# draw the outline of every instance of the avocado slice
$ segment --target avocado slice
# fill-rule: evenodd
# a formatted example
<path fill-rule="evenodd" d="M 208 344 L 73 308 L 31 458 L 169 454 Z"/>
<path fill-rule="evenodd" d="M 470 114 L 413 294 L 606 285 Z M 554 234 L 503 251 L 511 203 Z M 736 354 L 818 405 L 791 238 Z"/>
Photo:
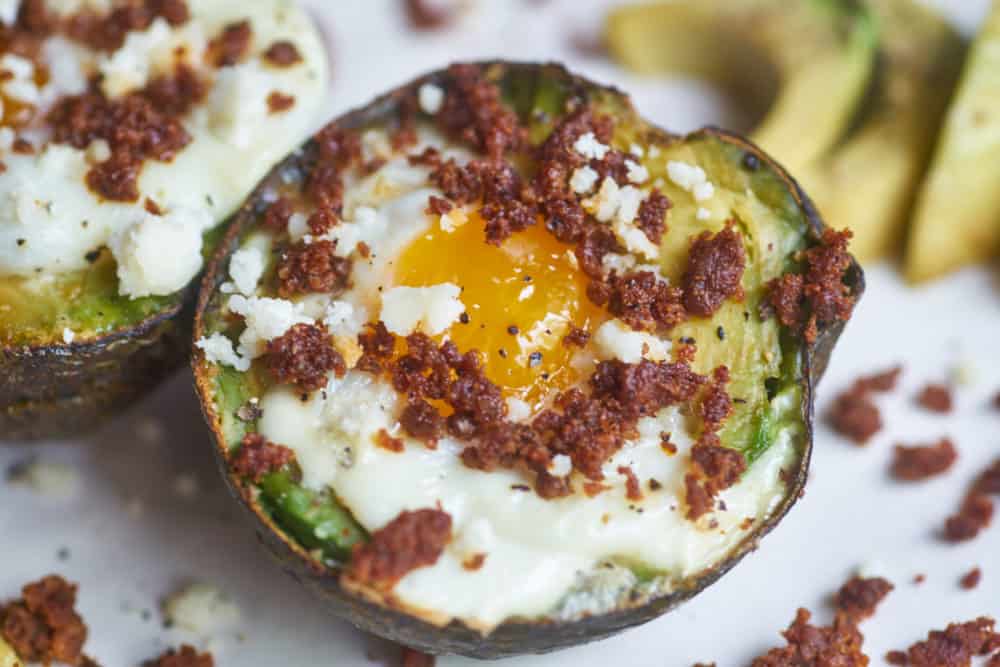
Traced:
<path fill-rule="evenodd" d="M 681 72 L 716 82 L 760 121 L 751 138 L 785 165 L 793 174 L 825 154 L 842 138 L 853 119 L 872 78 L 878 46 L 878 25 L 865 4 L 851 0 L 696 0 L 628 5 L 615 10 L 607 18 L 606 41 L 614 58 L 639 73 Z"/>
<path fill-rule="evenodd" d="M 850 227 L 854 233 L 852 252 L 860 261 L 865 262 L 896 253 L 902 244 L 909 216 L 949 100 L 961 70 L 965 48 L 963 40 L 949 22 L 932 10 L 910 0 L 870 0 L 868 4 L 877 17 L 881 35 L 880 59 L 874 88 L 857 124 L 847 137 L 823 158 L 807 166 L 797 175 L 828 222 L 835 227 Z"/>
<path fill-rule="evenodd" d="M 909 280 L 917 282 L 932 279 L 969 264 L 987 260 L 1000 250 L 1000 119 L 996 109 L 996 101 L 1000 95 L 1000 8 L 995 3 L 970 50 L 955 97 L 948 111 L 928 175 L 919 194 L 906 250 L 905 273 Z"/>
<path fill-rule="evenodd" d="M 372 539 L 371 528 L 340 499 L 345 490 L 332 483 L 319 489 L 304 482 L 304 461 L 281 462 L 256 476 L 236 470 L 246 437 L 267 427 L 268 407 L 261 407 L 277 382 L 261 359 L 242 371 L 197 348 L 192 362 L 203 411 L 214 437 L 216 457 L 229 487 L 256 522 L 260 539 L 288 572 L 322 598 L 333 612 L 365 630 L 422 651 L 492 658 L 549 651 L 599 639 L 657 617 L 705 589 L 754 549 L 797 500 L 805 483 L 812 442 L 813 393 L 846 322 L 824 322 L 809 341 L 762 314 L 774 279 L 802 269 L 803 252 L 818 245 L 825 228 L 809 199 L 781 167 L 747 140 L 712 127 L 683 137 L 670 134 L 639 118 L 626 95 L 573 75 L 560 66 L 493 62 L 471 66 L 502 92 L 502 106 L 515 112 L 535 148 L 571 113 L 587 109 L 616 121 L 612 145 L 621 150 L 642 149 L 633 154 L 674 202 L 660 249 L 659 269 L 670 281 L 682 280 L 692 239 L 705 231 L 720 232 L 729 218 L 742 235 L 747 259 L 742 300 L 728 301 L 711 317 L 694 317 L 671 331 L 671 340 L 699 343 L 692 368 L 703 374 L 724 363 L 730 369 L 734 408 L 719 435 L 723 447 L 742 453 L 753 477 L 772 456 L 783 462 L 775 498 L 730 548 L 685 576 L 674 576 L 626 553 L 610 558 L 606 566 L 624 574 L 628 583 L 612 603 L 598 610 L 571 614 L 575 594 L 589 594 L 586 588 L 570 590 L 562 602 L 544 613 L 513 615 L 490 627 L 403 604 L 351 582 L 347 575 L 357 548 Z M 254 294 L 262 299 L 279 297 L 274 262 L 288 248 L 287 230 L 274 231 L 267 214 L 276 194 L 294 197 L 310 179 L 321 149 L 315 140 L 292 155 L 264 181 L 239 214 L 208 267 L 199 295 L 194 340 L 236 340 L 245 327 L 230 311 L 229 265 L 237 250 L 265 249 L 272 260 Z M 328 129 L 348 133 L 397 127 L 428 84 L 445 91 L 455 84 L 450 69 L 422 77 L 332 122 Z M 715 186 L 711 203 L 699 202 L 671 181 L 667 165 L 673 161 L 697 162 Z M 861 268 L 852 260 L 841 277 L 852 298 L 859 299 L 865 286 Z M 533 172 L 535 152 L 530 148 L 518 153 L 514 164 L 527 175 Z M 379 411 L 374 405 L 350 404 L 348 414 Z M 311 433 L 307 422 L 295 422 L 294 434 Z M 375 245 L 357 256 L 364 259 L 381 252 Z M 421 111 L 416 123 L 429 126 L 431 118 Z M 309 296 L 296 298 L 306 308 Z"/>

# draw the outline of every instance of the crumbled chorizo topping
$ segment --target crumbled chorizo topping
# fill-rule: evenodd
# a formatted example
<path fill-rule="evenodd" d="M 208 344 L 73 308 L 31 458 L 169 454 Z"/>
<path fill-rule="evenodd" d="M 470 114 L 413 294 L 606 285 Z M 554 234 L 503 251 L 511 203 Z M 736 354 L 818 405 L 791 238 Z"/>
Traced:
<path fill-rule="evenodd" d="M 41 662 L 48 664 L 54 661 L 76 666 L 84 664 L 85 659 L 81 651 L 87 637 L 87 627 L 75 609 L 77 586 L 56 575 L 50 575 L 40 580 L 24 586 L 21 599 L 0 607 L 0 634 L 21 658 L 29 662 Z"/>
<path fill-rule="evenodd" d="M 463 561 L 462 565 L 464 570 L 471 571 L 477 571 L 481 569 L 485 563 L 487 556 L 485 553 L 476 553 Z"/>
<path fill-rule="evenodd" d="M 616 471 L 626 478 L 626 496 L 628 500 L 635 502 L 641 501 L 643 497 L 639 480 L 633 469 L 629 466 L 619 466 Z"/>
<path fill-rule="evenodd" d="M 214 658 L 210 652 L 200 653 L 193 647 L 189 645 L 183 645 L 178 649 L 170 649 L 156 659 L 144 663 L 144 667 L 214 667 Z"/>
<path fill-rule="evenodd" d="M 321 389 L 327 385 L 328 373 L 332 371 L 340 378 L 346 371 L 346 364 L 342 356 L 334 347 L 326 326 L 300 323 L 295 325 L 287 332 L 278 338 L 268 342 L 266 360 L 267 366 L 276 382 L 280 384 L 293 384 L 304 391 L 309 392 Z"/>
<path fill-rule="evenodd" d="M 923 446 L 914 446 L 910 447 L 901 445 L 895 447 L 894 458 L 891 469 L 892 474 L 896 479 L 906 481 L 916 481 L 928 479 L 941 474 L 949 470 L 958 458 L 958 454 L 950 438 L 943 438 L 935 444 Z"/>
<path fill-rule="evenodd" d="M 409 23 L 414 29 L 423 30 L 437 29 L 447 26 L 454 18 L 454 13 L 446 8 L 427 0 L 403 0 L 404 5 Z"/>
<path fill-rule="evenodd" d="M 838 232 L 827 229 L 823 233 L 820 243 L 800 254 L 806 269 L 804 273 L 788 273 L 772 281 L 768 286 L 767 308 L 764 313 L 773 312 L 782 325 L 801 335 L 808 344 L 814 343 L 822 326 L 849 319 L 854 307 L 855 297 L 843 280 L 852 261 L 847 249 L 848 243 L 853 234 L 848 230 Z"/>
<path fill-rule="evenodd" d="M 436 116 L 439 126 L 447 136 L 463 141 L 483 153 L 491 160 L 501 160 L 507 152 L 519 150 L 525 144 L 527 134 L 516 115 L 503 104 L 499 87 L 485 78 L 478 66 L 467 64 L 453 64 L 448 69 L 449 80 L 443 105 Z"/>
<path fill-rule="evenodd" d="M 810 624 L 811 613 L 805 609 L 800 608 L 793 623 L 783 634 L 787 642 L 787 646 L 773 649 L 752 661 L 752 667 L 867 667 L 869 659 L 863 652 L 863 637 L 855 624 L 846 616 L 838 615 L 831 626 L 817 627 Z"/>
<path fill-rule="evenodd" d="M 264 214 L 262 222 L 264 227 L 276 233 L 280 233 L 286 231 L 291 217 L 294 212 L 294 207 L 290 199 L 286 197 L 280 197 L 271 203 L 267 208 Z"/>
<path fill-rule="evenodd" d="M 384 429 L 380 429 L 373 440 L 377 447 L 393 453 L 400 453 L 405 451 L 405 444 L 403 440 L 393 437 Z"/>
<path fill-rule="evenodd" d="M 927 384 L 918 395 L 917 400 L 921 406 L 930 411 L 940 413 L 947 413 L 951 412 L 953 405 L 951 390 L 947 386 L 939 384 Z"/>
<path fill-rule="evenodd" d="M 991 495 L 1000 495 L 1000 459 L 997 459 L 994 463 L 981 473 L 973 484 L 962 503 L 958 512 L 947 519 L 944 530 L 944 536 L 948 541 L 955 542 L 967 541 L 976 537 L 979 533 L 990 525 L 994 512 L 994 504 Z"/>
<path fill-rule="evenodd" d="M 281 40 L 272 43 L 264 53 L 264 59 L 269 63 L 278 67 L 289 67 L 304 61 L 295 44 L 286 40 Z"/>
<path fill-rule="evenodd" d="M 300 242 L 291 246 L 282 254 L 277 267 L 277 275 L 279 283 L 278 293 L 285 298 L 301 294 L 316 293 L 338 293 L 347 287 L 351 270 L 351 260 L 336 255 L 336 241 L 321 240 L 310 243 Z"/>
<path fill-rule="evenodd" d="M 206 59 L 216 67 L 223 67 L 232 66 L 240 62 L 248 53 L 253 36 L 252 28 L 249 21 L 243 20 L 225 26 L 219 34 L 210 41 Z"/>
<path fill-rule="evenodd" d="M 963 576 L 960 581 L 960 586 L 966 590 L 972 590 L 978 587 L 982 577 L 982 571 L 980 567 L 975 567 Z"/>
<path fill-rule="evenodd" d="M 414 511 L 404 511 L 383 528 L 374 532 L 369 541 L 355 545 L 347 573 L 354 580 L 384 590 L 391 590 L 400 579 L 413 570 L 435 564 L 446 546 L 452 540 L 452 520 L 449 514 L 439 509 L 422 509 Z"/>
<path fill-rule="evenodd" d="M 141 0 L 136 2 L 120 4 L 104 15 L 89 11 L 84 11 L 65 18 L 60 22 L 57 16 L 47 15 L 43 1 L 23 3 L 19 22 L 25 28 L 39 30 L 43 33 L 61 31 L 69 37 L 98 51 L 113 52 L 122 47 L 129 32 L 147 30 L 156 18 L 162 17 L 173 27 L 182 25 L 190 19 L 190 12 L 184 0 Z"/>
<path fill-rule="evenodd" d="M 881 413 L 871 397 L 871 393 L 891 391 L 895 387 L 902 369 L 898 366 L 880 373 L 860 378 L 847 390 L 838 395 L 833 404 L 828 415 L 828 419 L 832 427 L 839 433 L 851 439 L 858 444 L 864 444 L 882 429 Z"/>
<path fill-rule="evenodd" d="M 878 605 L 895 588 L 890 582 L 883 578 L 870 578 L 854 577 L 845 583 L 838 592 L 835 599 L 835 604 L 838 611 L 844 614 L 856 623 L 867 619 L 874 615 Z"/>
<path fill-rule="evenodd" d="M 985 617 L 980 617 L 972 622 L 950 624 L 944 631 L 931 631 L 928 635 L 927 639 L 911 646 L 907 653 L 911 667 L 970 667 L 973 656 L 988 656 L 1000 649 L 1000 634 L 994 631 L 995 620 Z"/>
<path fill-rule="evenodd" d="M 588 295 L 595 304 L 606 307 L 609 312 L 635 330 L 645 330 L 670 329 L 684 321 L 687 315 L 682 303 L 682 293 L 680 289 L 670 286 L 650 271 L 641 271 L 619 276 L 613 272 L 605 282 L 592 282 L 588 289 Z"/>
<path fill-rule="evenodd" d="M 401 667 L 435 667 L 436 659 L 433 655 L 426 654 L 411 648 L 403 647 L 401 655 Z"/>
<path fill-rule="evenodd" d="M 585 347 L 591 338 L 591 334 L 587 331 L 572 324 L 562 341 L 563 345 L 570 347 L 577 347 L 581 348 Z"/>
<path fill-rule="evenodd" d="M 666 216 L 672 205 L 670 199 L 661 193 L 659 189 L 654 189 L 640 206 L 637 221 L 637 225 L 652 243 L 659 245 L 666 230 Z"/>
<path fill-rule="evenodd" d="M 245 436 L 241 442 L 239 449 L 230 461 L 230 466 L 233 472 L 240 477 L 249 479 L 258 484 L 264 476 L 274 472 L 292 463 L 295 459 L 294 451 L 287 447 L 271 442 L 258 433 L 250 433 Z"/>
<path fill-rule="evenodd" d="M 744 294 L 741 282 L 746 264 L 746 257 L 742 236 L 736 231 L 733 223 L 729 222 L 723 230 L 714 235 L 704 231 L 691 245 L 687 269 L 682 277 L 684 294 L 683 305 L 690 314 L 703 317 L 710 317 L 716 313 L 724 301 L 730 298 L 742 301 Z"/>
<path fill-rule="evenodd" d="M 747 462 L 742 452 L 720 445 L 716 435 L 712 434 L 708 437 L 703 437 L 692 447 L 691 456 L 694 464 L 693 471 L 685 476 L 686 499 L 688 507 L 687 518 L 694 521 L 708 513 L 713 509 L 715 498 L 724 490 L 734 485 L 747 468 Z"/>
<path fill-rule="evenodd" d="M 285 112 L 294 107 L 296 100 L 294 96 L 285 94 L 278 91 L 273 91 L 268 95 L 267 102 L 269 113 L 274 114 Z"/>

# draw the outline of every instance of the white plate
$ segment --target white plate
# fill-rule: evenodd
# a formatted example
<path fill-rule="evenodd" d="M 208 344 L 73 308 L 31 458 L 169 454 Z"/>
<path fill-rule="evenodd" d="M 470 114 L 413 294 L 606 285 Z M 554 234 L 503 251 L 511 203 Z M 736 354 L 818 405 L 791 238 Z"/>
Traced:
<path fill-rule="evenodd" d="M 964 546 L 943 545 L 933 534 L 959 502 L 969 479 L 1000 452 L 1000 413 L 988 409 L 989 398 L 1000 388 L 1000 286 L 994 273 L 973 269 L 918 291 L 903 286 L 891 266 L 869 270 L 869 290 L 844 336 L 820 392 L 820 414 L 832 395 L 859 375 L 901 361 L 907 366 L 901 389 L 883 401 L 888 429 L 864 449 L 847 443 L 820 424 L 808 493 L 756 553 L 691 603 L 670 615 L 609 640 L 553 655 L 510 660 L 511 667 L 549 667 L 557 665 L 661 667 L 715 661 L 724 666 L 746 664 L 755 655 L 781 642 L 778 632 L 789 624 L 798 605 L 813 609 L 821 622 L 830 619 L 825 598 L 861 565 L 892 579 L 898 588 L 864 629 L 873 665 L 880 665 L 887 649 L 904 648 L 932 628 L 984 614 L 1000 615 L 1000 525 Z M 206 581 L 221 588 L 238 602 L 244 615 L 237 628 L 212 637 L 219 666 L 371 667 L 373 657 L 394 664 L 396 650 L 332 618 L 306 592 L 287 579 L 259 548 L 251 531 L 220 484 L 187 372 L 126 418 L 81 443 L 0 447 L 0 469 L 35 454 L 44 462 L 65 464 L 80 472 L 80 488 L 72 498 L 45 497 L 23 488 L 0 484 L 0 599 L 14 596 L 22 583 L 56 571 L 81 584 L 80 607 L 92 630 L 87 649 L 108 667 L 134 666 L 168 646 L 183 642 L 205 645 L 209 638 L 162 626 L 159 601 L 186 581 Z M 641 80 L 571 50 L 566 33 L 588 34 L 607 4 L 598 0 L 553 0 L 532 5 L 525 0 L 479 0 L 486 9 L 448 37 L 415 35 L 406 30 L 395 0 L 311 0 L 334 43 L 335 78 L 329 116 L 368 101 L 374 94 L 451 60 L 490 57 L 563 60 L 580 71 L 633 92 L 641 112 L 674 131 L 735 120 L 712 90 L 696 83 Z M 886 471 L 894 442 L 929 442 L 947 433 L 962 451 L 958 465 L 944 477 L 923 484 L 902 486 L 889 480 Z M 924 382 L 943 379 L 957 366 L 970 367 L 975 382 L 959 390 L 957 410 L 945 418 L 913 408 L 912 396 Z M 969 32 L 986 11 L 987 0 L 938 1 Z M 984 567 L 983 583 L 974 592 L 960 590 L 957 579 L 975 564 Z M 163 440 L 152 444 L 137 435 L 160 423 Z M 177 491 L 193 479 L 200 490 L 192 499 Z M 448 657 L 438 662 L 447 667 L 477 663 Z M 918 572 L 928 576 L 922 587 L 911 582 Z"/>

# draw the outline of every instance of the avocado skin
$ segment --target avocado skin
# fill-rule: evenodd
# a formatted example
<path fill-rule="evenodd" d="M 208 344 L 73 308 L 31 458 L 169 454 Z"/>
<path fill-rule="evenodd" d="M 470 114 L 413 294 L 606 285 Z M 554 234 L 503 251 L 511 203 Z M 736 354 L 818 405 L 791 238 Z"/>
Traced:
<path fill-rule="evenodd" d="M 226 440 L 219 414 L 207 398 L 212 396 L 212 379 L 196 355 L 192 363 L 206 421 L 214 434 L 216 460 L 231 492 L 253 520 L 259 540 L 289 576 L 324 600 L 332 613 L 364 631 L 431 654 L 456 654 L 479 659 L 496 659 L 534 653 L 545 653 L 596 641 L 652 620 L 676 607 L 719 579 L 757 546 L 761 538 L 773 529 L 797 501 L 806 481 L 812 447 L 813 389 L 824 373 L 836 342 L 847 323 L 841 322 L 821 330 L 814 345 L 801 347 L 803 378 L 802 416 L 805 427 L 803 450 L 799 465 L 788 478 L 788 494 L 771 519 L 744 540 L 733 557 L 669 594 L 612 612 L 568 623 L 507 621 L 486 636 L 455 621 L 441 628 L 407 614 L 363 599 L 342 587 L 337 571 L 318 566 L 301 546 L 290 540 L 263 510 L 253 494 L 229 471 Z M 277 167 L 248 201 L 228 231 L 204 277 L 196 311 L 195 336 L 204 330 L 204 320 L 214 292 L 226 278 L 227 259 L 239 246 L 241 236 L 254 220 L 254 203 L 260 191 L 279 181 L 282 173 L 301 171 L 309 161 L 310 144 Z M 748 140 L 717 128 L 706 128 L 691 136 L 710 135 L 754 155 L 780 176 L 809 220 L 812 239 L 818 241 L 825 227 L 814 205 L 788 173 Z M 551 78 L 573 89 L 619 92 L 571 74 L 560 65 L 499 62 L 478 63 L 484 71 L 499 67 L 511 77 Z M 337 122 L 345 128 L 361 128 L 399 103 L 400 91 L 385 95 L 369 105 L 339 118 Z M 859 300 L 866 285 L 861 267 L 853 260 L 846 279 Z M 427 82 L 441 81 L 445 73 L 437 71 L 400 89 L 414 89 Z"/>
<path fill-rule="evenodd" d="M 81 435 L 96 429 L 155 388 L 184 364 L 190 353 L 195 294 L 193 287 L 188 287 L 176 305 L 132 326 L 92 339 L 70 344 L 29 345 L 4 347 L 0 359 L 0 432 L 4 441 L 51 439 Z"/>

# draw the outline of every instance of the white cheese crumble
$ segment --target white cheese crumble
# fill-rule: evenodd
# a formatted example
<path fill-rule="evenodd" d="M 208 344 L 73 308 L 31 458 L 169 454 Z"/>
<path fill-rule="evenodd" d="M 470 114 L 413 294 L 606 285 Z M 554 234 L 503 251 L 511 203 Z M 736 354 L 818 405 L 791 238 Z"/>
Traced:
<path fill-rule="evenodd" d="M 62 336 L 63 342 L 68 345 L 73 343 L 76 337 L 75 332 L 71 329 L 67 327 L 63 329 Z"/>
<path fill-rule="evenodd" d="M 237 354 L 231 340 L 221 333 L 214 333 L 209 337 L 203 337 L 195 343 L 196 347 L 203 351 L 206 359 L 209 363 L 229 366 L 241 372 L 246 372 L 251 366 L 250 359 L 244 358 Z"/>
<path fill-rule="evenodd" d="M 618 359 L 626 363 L 634 364 L 645 358 L 651 361 L 663 361 L 668 359 L 671 347 L 670 342 L 645 332 L 633 330 L 620 320 L 614 319 L 603 323 L 595 333 L 594 340 L 599 356 L 604 359 Z"/>
<path fill-rule="evenodd" d="M 447 213 L 439 217 L 439 225 L 442 231 L 446 233 L 451 233 L 463 225 L 468 221 L 468 215 L 461 209 L 456 207 Z"/>
<path fill-rule="evenodd" d="M 630 146 L 629 151 L 630 154 L 640 159 L 644 157 L 645 152 L 642 146 L 636 143 L 632 143 Z"/>
<path fill-rule="evenodd" d="M 554 456 L 548 470 L 553 476 L 563 477 L 569 474 L 572 470 L 572 460 L 569 456 L 562 454 Z"/>
<path fill-rule="evenodd" d="M 710 210 L 703 207 L 698 207 L 696 214 L 696 218 L 701 221 L 705 221 L 710 219 L 712 215 Z"/>
<path fill-rule="evenodd" d="M 329 303 L 326 308 L 323 318 L 323 323 L 331 334 L 335 336 L 340 335 L 350 335 L 356 333 L 360 326 L 356 313 L 356 309 L 351 303 L 341 300 L 336 300 Z"/>
<path fill-rule="evenodd" d="M 161 17 L 154 20 L 147 30 L 129 32 L 122 47 L 110 54 L 102 56 L 99 62 L 98 70 L 101 76 L 101 87 L 106 96 L 113 99 L 145 86 L 150 78 L 158 58 L 157 52 L 162 50 L 171 39 L 172 31 L 166 20 Z"/>
<path fill-rule="evenodd" d="M 672 182 L 693 195 L 696 201 L 704 201 L 714 197 L 714 185 L 708 181 L 706 172 L 701 167 L 680 161 L 670 161 L 667 165 L 667 173 Z"/>
<path fill-rule="evenodd" d="M 178 210 L 159 216 L 144 212 L 137 222 L 112 236 L 108 245 L 118 265 L 119 292 L 132 298 L 136 298 L 159 294 L 169 294 L 184 288 L 200 271 L 202 264 L 202 233 L 214 223 L 209 211 L 202 209 Z"/>
<path fill-rule="evenodd" d="M 288 228 L 289 237 L 294 241 L 300 240 L 306 236 L 309 230 L 308 223 L 308 217 L 302 213 L 296 212 L 289 217 Z"/>
<path fill-rule="evenodd" d="M 625 165 L 627 169 L 627 177 L 630 182 L 635 184 L 640 185 L 648 181 L 650 176 L 647 168 L 632 160 L 626 160 Z"/>
<path fill-rule="evenodd" d="M 603 159 L 610 149 L 607 145 L 601 143 L 596 137 L 593 132 L 587 132 L 579 137 L 573 146 L 574 150 L 582 156 L 588 159 L 594 159 L 599 160 Z"/>
<path fill-rule="evenodd" d="M 5 96 L 24 103 L 33 105 L 38 103 L 40 99 L 40 91 L 34 80 L 35 68 L 33 63 L 29 60 L 11 53 L 7 53 L 0 57 L 0 70 L 9 76 L 0 84 L 0 88 Z"/>
<path fill-rule="evenodd" d="M 445 98 L 445 94 L 442 88 L 434 84 L 426 83 L 419 88 L 418 95 L 419 106 L 423 112 L 429 115 L 435 115 L 441 110 Z"/>
<path fill-rule="evenodd" d="M 20 6 L 20 0 L 0 0 L 0 22 L 9 26 L 14 24 L 17 18 Z"/>
<path fill-rule="evenodd" d="M 534 294 L 535 290 L 534 285 L 528 285 L 521 290 L 518 297 L 518 301 L 524 301 L 530 298 Z"/>
<path fill-rule="evenodd" d="M 436 335 L 446 331 L 466 310 L 460 299 L 461 290 L 457 285 L 450 283 L 442 283 L 426 287 L 394 287 L 383 292 L 380 318 L 390 332 L 399 335 L 408 335 L 419 329 L 425 334 Z"/>
<path fill-rule="evenodd" d="M 239 622 L 241 615 L 239 607 L 216 587 L 205 584 L 192 584 L 169 596 L 164 605 L 164 614 L 168 623 L 197 634 L 205 636 L 229 630 Z"/>
<path fill-rule="evenodd" d="M 586 194 L 592 191 L 599 177 L 599 175 L 597 171 L 588 166 L 584 166 L 574 170 L 569 183 L 572 190 L 579 194 Z"/>
<path fill-rule="evenodd" d="M 232 295 L 227 303 L 230 311 L 244 318 L 246 327 L 240 337 L 237 352 L 240 357 L 254 359 L 266 353 L 266 343 L 281 336 L 297 324 L 311 324 L 314 320 L 304 314 L 302 305 L 287 300 L 262 297 L 245 297 L 241 295 Z"/>
<path fill-rule="evenodd" d="M 267 97 L 277 87 L 274 75 L 262 66 L 258 59 L 221 69 L 207 101 L 210 128 L 220 139 L 239 149 L 248 149 L 257 138 L 254 133 L 269 114 Z"/>
<path fill-rule="evenodd" d="M 506 401 L 508 412 L 508 419 L 516 422 L 525 420 L 532 416 L 532 408 L 528 403 L 518 398 L 512 396 L 507 398 Z"/>
<path fill-rule="evenodd" d="M 265 259 L 260 250 L 252 247 L 238 249 L 231 257 L 229 269 L 231 279 L 237 291 L 241 294 L 248 296 L 253 296 L 265 270 Z"/>

